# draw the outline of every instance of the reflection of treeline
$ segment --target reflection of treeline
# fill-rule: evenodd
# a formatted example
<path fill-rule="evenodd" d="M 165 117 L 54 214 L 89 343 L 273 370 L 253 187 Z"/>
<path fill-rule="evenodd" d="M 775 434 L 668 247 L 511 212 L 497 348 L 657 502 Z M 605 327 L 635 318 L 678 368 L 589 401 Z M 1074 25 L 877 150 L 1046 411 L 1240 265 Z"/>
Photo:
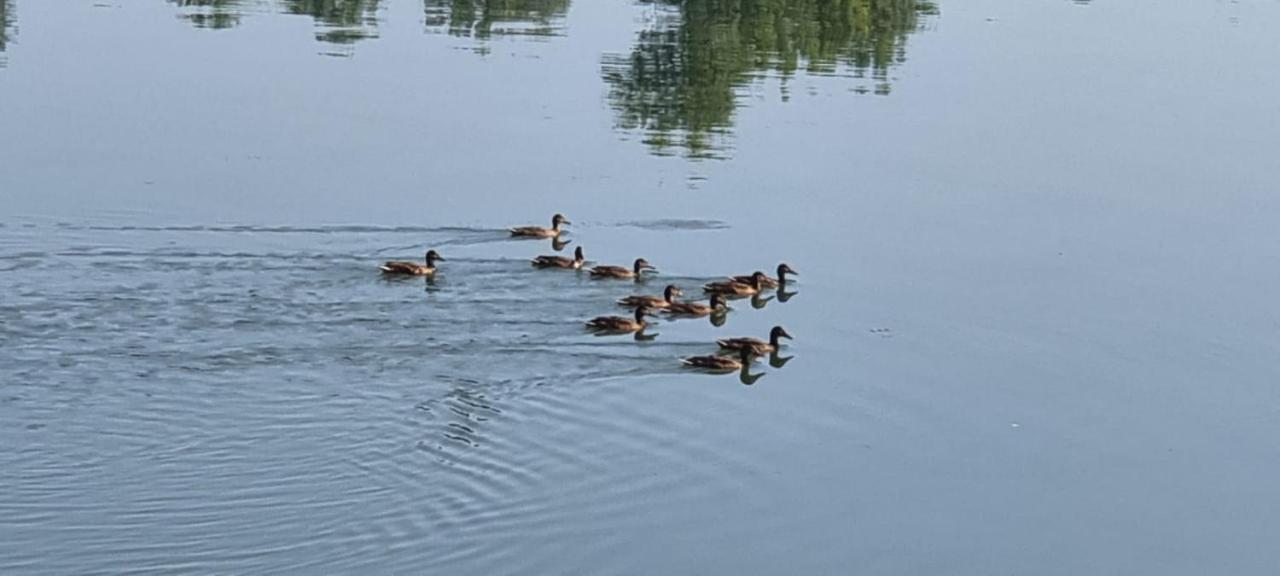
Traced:
<path fill-rule="evenodd" d="M 380 0 L 222 0 L 167 0 L 183 9 L 181 17 L 202 28 L 221 29 L 237 26 L 246 9 L 253 6 L 264 9 L 276 9 L 289 14 L 310 16 L 320 29 L 315 36 L 321 41 L 340 44 L 350 44 L 362 39 L 376 37 Z M 423 0 L 426 13 L 426 26 L 446 28 L 450 34 L 484 39 L 496 35 L 546 35 L 555 33 L 557 22 L 564 19 L 571 0 Z"/>
<path fill-rule="evenodd" d="M 11 0 L 0 0 L 0 52 L 4 51 L 12 33 L 11 29 L 14 25 L 14 12 Z M 0 62 L 3 62 L 2 57 L 0 57 Z"/>
<path fill-rule="evenodd" d="M 571 0 L 425 0 L 426 26 L 436 28 L 444 28 L 453 35 L 485 39 L 495 35 L 547 35 L 555 33 L 555 22 L 566 15 Z"/>
<path fill-rule="evenodd" d="M 198 28 L 225 29 L 237 26 L 240 22 L 242 10 L 242 0 L 168 0 L 172 3 L 184 9 L 182 16 Z"/>
<path fill-rule="evenodd" d="M 284 0 L 284 8 L 289 14 L 307 15 L 313 18 L 322 29 L 315 34 L 318 40 L 338 44 L 349 44 L 365 38 L 377 37 L 377 11 L 379 7 L 379 0 Z"/>
<path fill-rule="evenodd" d="M 937 13 L 936 4 L 926 0 L 651 0 L 652 5 L 663 10 L 650 28 L 640 32 L 631 54 L 605 58 L 604 74 L 621 128 L 644 131 L 650 144 L 659 150 L 677 144 L 695 156 L 708 154 L 708 138 L 728 131 L 736 105 L 736 88 L 770 72 L 787 79 L 798 71 L 814 74 L 845 74 L 874 81 L 876 92 L 888 92 L 888 68 L 905 60 L 905 38 L 919 28 L 921 15 Z"/>

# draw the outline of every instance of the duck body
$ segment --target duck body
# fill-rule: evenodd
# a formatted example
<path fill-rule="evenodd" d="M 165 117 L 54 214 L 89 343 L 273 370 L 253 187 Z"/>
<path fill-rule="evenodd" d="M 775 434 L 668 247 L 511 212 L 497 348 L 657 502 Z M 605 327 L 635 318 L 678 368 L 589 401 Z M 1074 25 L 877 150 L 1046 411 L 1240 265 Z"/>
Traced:
<path fill-rule="evenodd" d="M 737 296 L 742 297 L 754 295 L 760 293 L 763 289 L 763 282 L 766 277 L 762 272 L 757 271 L 750 278 L 751 282 L 743 283 L 732 280 L 708 283 L 703 288 L 704 292 L 712 294 L 718 294 L 728 296 Z"/>
<path fill-rule="evenodd" d="M 622 333 L 641 332 L 648 324 L 643 318 L 651 313 L 647 307 L 641 306 L 637 308 L 633 317 L 609 316 L 602 316 L 594 318 L 586 322 L 587 328 L 595 331 L 615 333 Z"/>
<path fill-rule="evenodd" d="M 590 273 L 593 278 L 635 279 L 641 278 L 643 270 L 651 270 L 655 268 L 642 258 L 638 258 L 630 269 L 625 267 L 608 265 L 604 266 L 598 266 L 591 268 Z"/>
<path fill-rule="evenodd" d="M 647 306 L 645 307 L 660 309 L 667 309 L 673 304 L 678 303 L 676 298 L 683 293 L 679 288 L 673 285 L 668 285 L 664 291 L 663 296 L 640 295 L 629 296 L 616 301 L 620 305 L 630 307 Z"/>
<path fill-rule="evenodd" d="M 550 255 L 537 256 L 532 261 L 533 266 L 539 268 L 548 268 L 571 269 L 576 270 L 581 269 L 585 262 L 584 252 L 580 245 L 575 250 L 575 254 L 574 258 L 569 258 L 564 256 Z"/>
<path fill-rule="evenodd" d="M 751 354 L 743 349 L 736 358 L 716 355 L 693 356 L 681 358 L 681 362 L 685 367 L 712 372 L 730 372 L 742 370 L 751 363 Z"/>
<path fill-rule="evenodd" d="M 686 357 L 681 359 L 682 364 L 687 367 L 705 370 L 730 372 L 739 370 L 743 367 L 743 363 L 738 359 L 729 357 L 712 355 L 694 356 Z"/>
<path fill-rule="evenodd" d="M 723 312 L 727 309 L 722 295 L 713 293 L 710 303 L 690 302 L 677 301 L 669 304 L 665 309 L 668 314 L 681 316 L 698 317 L 706 316 L 715 313 Z"/>
<path fill-rule="evenodd" d="M 556 213 L 552 219 L 552 226 L 547 228 L 536 226 L 527 226 L 511 228 L 508 230 L 513 237 L 538 238 L 551 238 L 558 237 L 561 232 L 561 224 L 571 224 L 563 215 Z"/>
<path fill-rule="evenodd" d="M 385 274 L 392 275 L 429 276 L 433 275 L 437 272 L 436 261 L 441 261 L 445 259 L 433 250 L 426 252 L 425 265 L 416 262 L 406 261 L 387 261 L 378 268 Z"/>
<path fill-rule="evenodd" d="M 756 338 L 746 337 L 718 339 L 717 343 L 723 352 L 748 352 L 753 355 L 762 356 L 777 352 L 781 349 L 780 338 L 793 338 L 780 326 L 775 326 L 771 331 L 769 340 L 767 341 Z"/>
<path fill-rule="evenodd" d="M 761 278 L 761 288 L 776 288 L 787 282 L 786 274 L 799 275 L 786 264 L 784 263 L 778 265 L 776 277 L 770 277 L 766 275 Z M 728 279 L 732 282 L 750 285 L 753 281 L 754 274 L 752 275 L 743 275 L 733 276 Z"/>

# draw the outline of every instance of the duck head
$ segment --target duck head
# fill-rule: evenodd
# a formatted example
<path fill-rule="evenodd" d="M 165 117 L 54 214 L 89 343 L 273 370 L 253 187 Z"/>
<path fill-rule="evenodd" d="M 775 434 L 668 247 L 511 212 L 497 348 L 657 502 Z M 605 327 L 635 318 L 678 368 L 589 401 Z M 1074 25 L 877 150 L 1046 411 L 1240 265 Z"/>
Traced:
<path fill-rule="evenodd" d="M 770 340 L 772 345 L 776 348 L 780 338 L 794 339 L 782 326 L 774 326 L 770 333 Z"/>
<path fill-rule="evenodd" d="M 656 316 L 652 308 L 646 305 L 641 305 L 636 308 L 634 316 L 635 320 L 640 323 L 645 323 L 644 319 L 646 316 L 651 317 Z"/>
<path fill-rule="evenodd" d="M 575 261 L 580 262 L 580 263 L 585 261 L 585 257 L 584 252 L 582 246 L 577 246 L 574 253 L 575 257 Z"/>
<path fill-rule="evenodd" d="M 434 250 L 430 250 L 425 254 L 425 259 L 428 266 L 433 266 L 436 261 L 443 261 L 446 259 L 441 256 Z"/>
<path fill-rule="evenodd" d="M 557 213 L 553 215 L 552 222 L 552 230 L 558 230 L 562 224 L 572 224 L 563 214 Z"/>
<path fill-rule="evenodd" d="M 669 303 L 675 301 L 676 297 L 683 295 L 683 291 L 674 285 L 668 285 L 664 291 L 664 300 Z"/>
<path fill-rule="evenodd" d="M 785 281 L 785 276 L 789 274 L 794 276 L 798 276 L 798 273 L 792 269 L 789 265 L 785 263 L 780 263 L 777 268 L 777 277 L 780 283 L 781 282 Z"/>
<path fill-rule="evenodd" d="M 633 271 L 638 277 L 643 270 L 656 270 L 656 268 L 643 258 L 637 258 L 634 263 Z"/>

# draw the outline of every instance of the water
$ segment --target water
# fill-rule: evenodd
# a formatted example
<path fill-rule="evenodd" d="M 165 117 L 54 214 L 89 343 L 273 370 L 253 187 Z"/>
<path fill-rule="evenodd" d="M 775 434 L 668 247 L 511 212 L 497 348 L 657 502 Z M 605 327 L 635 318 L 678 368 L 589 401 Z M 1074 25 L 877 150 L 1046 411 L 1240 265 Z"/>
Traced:
<path fill-rule="evenodd" d="M 136 3 L 0 1 L 0 438 L 0 573 L 205 572 L 888 574 L 1272 573 L 1277 564 L 1280 398 L 1275 149 L 1280 149 L 1280 77 L 1274 73 L 1280 3 L 879 2 L 833 3 L 318 2 L 223 0 Z M 803 274 L 788 300 L 738 301 L 722 327 L 704 320 L 660 321 L 651 340 L 586 335 L 580 322 L 614 310 L 613 298 L 773 267 L 784 260 Z M 553 251 L 546 241 L 508 241 L 504 226 L 545 223 L 558 210 L 574 220 L 569 238 L 602 264 L 647 257 L 662 273 L 642 286 L 528 268 L 527 258 Z M 748 380 L 681 371 L 675 357 L 709 352 L 714 337 L 764 334 L 777 323 L 797 336 L 782 367 L 759 363 Z M 448 257 L 436 281 L 380 279 L 378 262 L 420 256 L 430 246 Z"/>

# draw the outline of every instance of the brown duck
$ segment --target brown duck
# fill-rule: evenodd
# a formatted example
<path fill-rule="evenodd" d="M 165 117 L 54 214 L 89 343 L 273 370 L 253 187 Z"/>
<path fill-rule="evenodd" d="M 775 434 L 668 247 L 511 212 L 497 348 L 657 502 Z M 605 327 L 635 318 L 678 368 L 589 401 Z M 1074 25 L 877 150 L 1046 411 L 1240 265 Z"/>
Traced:
<path fill-rule="evenodd" d="M 561 224 L 571 224 L 562 214 L 556 213 L 552 219 L 552 226 L 547 228 L 536 226 L 525 226 L 508 229 L 512 237 L 517 237 L 551 238 L 559 236 L 561 232 Z"/>
<path fill-rule="evenodd" d="M 433 250 L 429 250 L 425 256 L 425 265 L 414 262 L 406 261 L 388 261 L 381 265 L 380 269 L 384 274 L 393 275 L 404 275 L 425 276 L 434 275 L 437 271 L 436 262 L 446 260 Z"/>
<path fill-rule="evenodd" d="M 756 338 L 746 337 L 722 339 L 718 339 L 717 343 L 724 352 L 729 352 L 747 350 L 753 355 L 762 356 L 774 353 L 780 350 L 780 338 L 792 339 L 791 335 L 781 326 L 776 326 L 771 330 L 768 342 Z"/>
<path fill-rule="evenodd" d="M 757 271 L 750 278 L 751 282 L 745 283 L 734 281 L 724 281 L 708 283 L 703 288 L 705 293 L 718 294 L 729 296 L 749 296 L 757 294 L 763 290 L 763 282 L 766 276 L 763 272 Z"/>
<path fill-rule="evenodd" d="M 777 277 L 763 276 L 761 283 L 762 288 L 775 288 L 787 282 L 786 275 L 789 274 L 796 276 L 799 275 L 785 263 L 780 263 L 776 269 Z M 753 275 L 740 275 L 730 277 L 730 281 L 746 284 L 751 284 Z"/>
<path fill-rule="evenodd" d="M 677 287 L 673 285 L 668 285 L 664 291 L 663 296 L 639 295 L 628 296 L 617 301 L 619 305 L 630 307 L 643 306 L 660 309 L 665 309 L 677 302 L 676 298 L 684 293 Z"/>
<path fill-rule="evenodd" d="M 678 301 L 670 303 L 666 309 L 667 313 L 673 315 L 697 317 L 705 316 L 710 314 L 723 312 L 727 310 L 727 306 L 724 297 L 719 294 L 712 294 L 709 304 L 697 302 L 688 302 Z"/>
<path fill-rule="evenodd" d="M 752 354 L 748 348 L 740 350 L 737 358 L 717 355 L 694 356 L 681 358 L 682 364 L 687 367 L 714 372 L 731 372 L 740 370 L 752 363 Z"/>
<path fill-rule="evenodd" d="M 623 279 L 640 278 L 643 270 L 657 270 L 643 258 L 638 258 L 631 269 L 620 266 L 598 266 L 591 268 L 590 272 L 592 277 L 601 278 L 616 278 Z"/>
<path fill-rule="evenodd" d="M 620 333 L 637 332 L 641 331 L 648 325 L 644 318 L 653 315 L 647 306 L 638 306 L 632 318 L 616 316 L 603 316 L 594 318 L 586 323 L 587 328 L 595 331 Z"/>
<path fill-rule="evenodd" d="M 564 256 L 552 255 L 546 255 L 538 256 L 532 260 L 532 266 L 539 268 L 551 268 L 572 269 L 576 270 L 581 268 L 585 262 L 583 247 L 579 246 L 575 248 L 573 259 Z"/>

